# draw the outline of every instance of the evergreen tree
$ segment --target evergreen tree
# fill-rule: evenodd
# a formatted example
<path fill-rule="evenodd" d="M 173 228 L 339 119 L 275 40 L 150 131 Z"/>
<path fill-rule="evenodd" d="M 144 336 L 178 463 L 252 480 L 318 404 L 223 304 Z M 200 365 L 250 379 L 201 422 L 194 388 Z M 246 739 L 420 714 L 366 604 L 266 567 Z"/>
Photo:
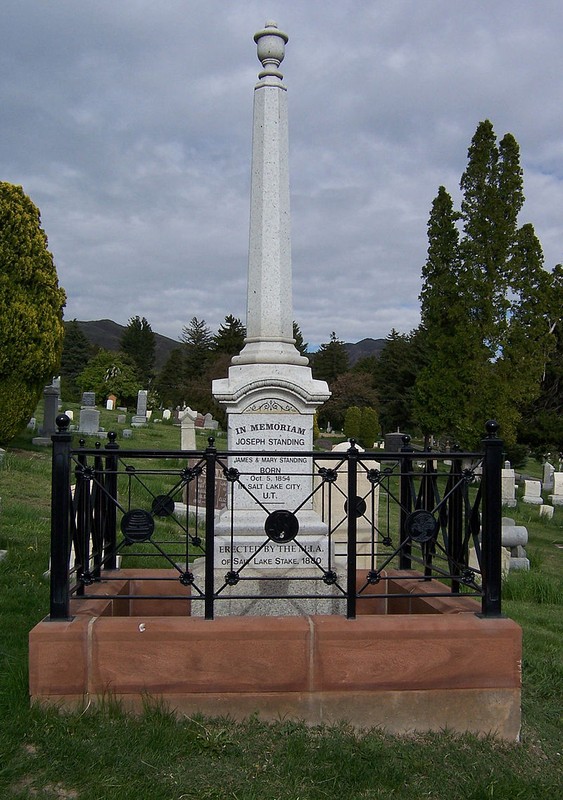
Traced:
<path fill-rule="evenodd" d="M 352 438 L 356 440 L 360 440 L 361 413 L 361 409 L 357 406 L 350 406 L 346 411 L 344 421 L 343 432 L 348 439 Z"/>
<path fill-rule="evenodd" d="M 213 338 L 213 348 L 216 354 L 225 354 L 231 357 L 238 355 L 243 348 L 246 335 L 246 329 L 240 319 L 229 314 L 225 317 L 225 321 L 221 325 L 217 333 Z"/>
<path fill-rule="evenodd" d="M 563 453 L 563 320 L 560 312 L 563 307 L 563 265 L 559 264 L 554 268 L 553 273 L 549 275 L 550 281 L 549 297 L 550 305 L 548 316 L 550 334 L 552 338 L 552 345 L 549 350 L 536 397 L 526 405 L 519 426 L 519 441 L 529 445 L 538 456 L 551 452 L 554 456 Z"/>
<path fill-rule="evenodd" d="M 183 403 L 185 390 L 185 364 L 184 355 L 181 347 L 176 347 L 170 353 L 155 381 L 155 388 L 157 392 L 161 403 L 165 406 L 174 408 Z"/>
<path fill-rule="evenodd" d="M 77 377 L 87 365 L 93 354 L 93 349 L 86 336 L 81 329 L 76 319 L 64 323 L 64 336 L 60 370 L 61 370 L 61 394 L 66 401 L 77 401 L 79 397 L 79 391 L 76 381 Z"/>
<path fill-rule="evenodd" d="M 422 367 L 423 361 L 420 331 L 404 334 L 393 329 L 386 339 L 386 344 L 375 364 L 374 383 L 378 398 L 379 415 L 383 432 L 390 432 L 398 430 L 414 433 L 413 408 L 413 393 L 416 376 Z"/>
<path fill-rule="evenodd" d="M 530 224 L 518 229 L 518 215 L 524 202 L 522 173 L 517 142 L 511 134 L 506 134 L 498 145 L 491 123 L 486 121 L 479 124 L 468 151 L 468 164 L 460 183 L 463 196 L 460 216 L 455 213 L 449 196 L 442 186 L 430 213 L 428 259 L 423 270 L 422 327 L 428 363 L 416 381 L 416 414 L 425 432 L 451 435 L 467 447 L 474 447 L 482 436 L 485 419 L 494 417 L 499 421 L 506 444 L 514 443 L 518 421 L 526 398 L 534 397 L 553 336 L 549 333 L 547 301 L 549 279 L 543 269 L 541 247 Z M 457 228 L 458 216 L 462 224 L 461 240 Z"/>
<path fill-rule="evenodd" d="M 457 221 L 460 215 L 454 211 L 452 198 L 442 185 L 433 203 L 428 224 L 428 256 L 422 272 L 423 284 L 421 295 L 421 334 L 427 356 L 427 362 L 417 375 L 414 396 L 414 415 L 424 434 L 442 433 L 455 439 L 466 439 L 468 432 L 464 426 L 471 415 L 469 406 L 471 394 L 468 390 L 475 366 L 475 351 L 481 347 L 476 324 L 472 318 L 473 280 L 461 256 Z"/>
<path fill-rule="evenodd" d="M 365 407 L 361 409 L 361 415 L 359 435 L 359 443 L 366 449 L 373 449 L 373 445 L 380 435 L 380 429 L 377 412 L 373 407 Z"/>
<path fill-rule="evenodd" d="M 35 409 L 43 388 L 52 378 L 59 366 L 64 332 L 61 312 L 65 304 L 65 293 L 58 285 L 57 273 L 44 231 L 41 226 L 40 212 L 20 187 L 0 181 L 0 442 L 5 443 L 14 437 L 25 424 Z"/>
<path fill-rule="evenodd" d="M 306 356 L 308 355 L 308 343 L 304 341 L 302 333 L 298 324 L 296 321 L 293 321 L 293 337 L 295 341 L 295 346 L 301 355 Z"/>
<path fill-rule="evenodd" d="M 181 339 L 184 344 L 184 364 L 183 377 L 185 381 L 193 380 L 201 377 L 204 373 L 212 356 L 213 348 L 213 337 L 210 330 L 204 320 L 199 320 L 194 316 L 190 321 L 189 325 L 183 327 Z"/>
<path fill-rule="evenodd" d="M 134 364 L 139 382 L 146 387 L 150 386 L 154 375 L 154 368 L 156 344 L 156 338 L 148 321 L 143 317 L 135 316 L 130 319 L 120 341 L 120 350 L 127 355 Z"/>
<path fill-rule="evenodd" d="M 343 341 L 338 339 L 335 332 L 331 332 L 330 342 L 321 344 L 319 350 L 314 354 L 312 362 L 312 371 L 315 379 L 325 380 L 330 386 L 339 376 L 348 371 L 349 365 L 349 359 Z"/>

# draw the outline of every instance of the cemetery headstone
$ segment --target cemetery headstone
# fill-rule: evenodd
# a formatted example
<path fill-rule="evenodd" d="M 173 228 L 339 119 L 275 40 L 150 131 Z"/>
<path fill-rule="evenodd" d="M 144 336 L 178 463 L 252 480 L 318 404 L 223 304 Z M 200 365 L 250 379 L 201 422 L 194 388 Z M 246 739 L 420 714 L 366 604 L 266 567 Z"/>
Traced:
<path fill-rule="evenodd" d="M 99 432 L 100 424 L 100 413 L 97 409 L 90 407 L 85 407 L 80 409 L 79 432 L 88 435 L 97 435 Z"/>
<path fill-rule="evenodd" d="M 74 411 L 70 409 L 69 409 L 64 412 L 66 416 L 70 419 L 71 423 L 74 419 Z"/>
<path fill-rule="evenodd" d="M 132 427 L 140 427 L 146 425 L 147 421 L 147 412 L 148 390 L 138 390 L 136 414 L 132 418 L 131 423 Z"/>
<path fill-rule="evenodd" d="M 106 410 L 113 411 L 114 407 L 114 401 L 110 398 L 109 397 L 106 401 Z"/>
<path fill-rule="evenodd" d="M 181 426 L 181 450 L 196 450 L 195 425 L 195 421 L 198 413 L 187 407 L 179 412 L 179 419 Z"/>
<path fill-rule="evenodd" d="M 516 496 L 516 489 L 515 470 L 511 468 L 510 462 L 505 462 L 505 465 L 501 472 L 501 500 L 503 506 L 514 507 L 517 505 Z"/>
<path fill-rule="evenodd" d="M 119 414 L 117 417 L 117 423 L 120 424 L 125 424 L 126 422 L 126 415 L 124 414 Z"/>
<path fill-rule="evenodd" d="M 124 439 L 128 439 L 132 438 L 132 433 L 134 432 L 130 429 L 124 429 L 122 432 L 122 436 Z"/>
<path fill-rule="evenodd" d="M 402 448 L 404 444 L 403 440 L 404 434 L 399 431 L 385 434 L 384 441 L 384 450 L 387 452 L 399 452 Z"/>
<path fill-rule="evenodd" d="M 36 445 L 47 446 L 51 444 L 51 436 L 56 432 L 57 428 L 55 420 L 58 412 L 59 394 L 57 388 L 51 385 L 44 388 L 43 394 L 44 404 L 44 415 L 42 428 L 40 430 L 40 436 L 32 438 L 32 443 Z"/>
<path fill-rule="evenodd" d="M 554 508 L 552 505 L 542 504 L 539 509 L 539 516 L 544 517 L 548 520 L 552 520 L 554 513 Z"/>
<path fill-rule="evenodd" d="M 163 412 L 163 419 L 166 420 L 170 420 L 171 416 L 171 412 L 170 409 L 164 409 Z"/>
<path fill-rule="evenodd" d="M 553 506 L 559 506 L 563 505 L 563 472 L 554 472 L 553 477 L 553 494 L 550 494 L 549 497 Z"/>
<path fill-rule="evenodd" d="M 546 461 L 543 466 L 543 478 L 542 482 L 544 490 L 549 490 L 553 489 L 553 476 L 555 471 L 555 467 L 548 461 Z"/>
<path fill-rule="evenodd" d="M 524 495 L 522 499 L 524 503 L 538 505 L 544 504 L 541 494 L 541 482 L 534 480 L 525 480 L 525 488 Z"/>
<path fill-rule="evenodd" d="M 96 405 L 95 398 L 95 392 L 84 392 L 82 396 L 81 405 L 84 407 L 93 407 Z"/>

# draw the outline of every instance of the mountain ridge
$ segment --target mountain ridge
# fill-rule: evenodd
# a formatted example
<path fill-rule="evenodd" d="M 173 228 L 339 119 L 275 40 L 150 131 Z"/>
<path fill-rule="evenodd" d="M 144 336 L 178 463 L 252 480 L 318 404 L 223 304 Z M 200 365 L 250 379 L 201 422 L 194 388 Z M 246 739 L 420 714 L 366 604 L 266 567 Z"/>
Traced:
<path fill-rule="evenodd" d="M 77 320 L 77 324 L 90 343 L 98 347 L 112 351 L 119 351 L 121 338 L 127 327 L 108 319 L 84 321 Z M 354 365 L 360 359 L 374 355 L 378 358 L 387 340 L 367 337 L 356 343 L 343 343 L 348 355 L 350 367 Z M 182 344 L 179 340 L 175 340 L 155 332 L 155 368 L 158 372 L 163 366 L 171 352 Z"/>

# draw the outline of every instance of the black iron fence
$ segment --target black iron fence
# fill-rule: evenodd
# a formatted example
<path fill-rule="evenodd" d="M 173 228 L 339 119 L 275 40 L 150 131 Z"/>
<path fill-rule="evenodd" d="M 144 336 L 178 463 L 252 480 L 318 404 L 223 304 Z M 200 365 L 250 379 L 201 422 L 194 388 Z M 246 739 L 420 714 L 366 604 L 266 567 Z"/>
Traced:
<path fill-rule="evenodd" d="M 218 452 L 211 438 L 205 451 L 160 451 L 121 449 L 112 432 L 104 446 L 87 447 L 82 439 L 78 448 L 73 447 L 67 416 L 57 417 L 58 431 L 53 437 L 50 618 L 69 619 L 71 599 L 79 601 L 108 596 L 97 592 L 101 581 L 119 580 L 119 565 L 137 569 L 152 566 L 168 567 L 166 580 L 190 587 L 191 611 L 212 620 L 217 604 L 227 599 L 252 600 L 258 590 L 261 600 L 280 601 L 280 592 L 271 589 L 283 568 L 283 596 L 294 600 L 336 598 L 349 619 L 356 616 L 357 601 L 391 596 L 386 582 L 393 573 L 393 597 L 413 597 L 412 581 L 418 582 L 423 597 L 479 597 L 484 616 L 498 616 L 501 611 L 501 490 L 502 442 L 497 436 L 498 424 L 489 421 L 482 452 L 415 452 L 406 436 L 400 453 L 358 450 L 353 441 L 345 452 L 247 452 L 248 457 L 282 459 L 285 485 L 307 487 L 293 506 L 285 507 L 258 490 L 240 460 L 240 452 Z M 244 537 L 249 507 L 259 524 L 250 541 Z M 302 521 L 313 514 L 320 521 L 314 537 Z M 184 594 L 167 593 L 167 599 L 186 599 Z M 225 505 L 218 528 L 218 505 Z M 401 594 L 401 580 L 411 583 Z M 266 580 L 269 590 L 255 587 Z"/>

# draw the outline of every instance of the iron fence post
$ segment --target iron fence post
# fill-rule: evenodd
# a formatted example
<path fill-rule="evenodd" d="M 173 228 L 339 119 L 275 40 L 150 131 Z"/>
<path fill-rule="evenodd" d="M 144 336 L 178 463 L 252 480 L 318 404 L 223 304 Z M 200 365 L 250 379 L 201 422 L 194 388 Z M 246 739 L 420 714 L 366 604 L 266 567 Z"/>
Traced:
<path fill-rule="evenodd" d="M 355 439 L 350 439 L 350 447 L 347 452 L 348 457 L 347 514 L 347 619 L 355 619 L 356 615 L 356 562 L 357 540 L 357 469 L 359 452 L 355 445 Z"/>
<path fill-rule="evenodd" d="M 214 618 L 214 531 L 216 460 L 217 453 L 212 436 L 208 440 L 209 445 L 205 452 L 206 476 L 206 509 L 205 532 L 205 597 L 204 601 L 205 607 L 205 619 L 210 620 Z"/>
<path fill-rule="evenodd" d="M 410 445 L 410 436 L 406 435 L 403 438 L 404 445 L 401 449 L 400 470 L 400 508 L 399 531 L 401 545 L 401 549 L 399 559 L 399 566 L 402 570 L 411 568 L 411 546 L 407 537 L 403 538 L 405 529 L 405 520 L 408 515 L 413 509 L 413 500 L 411 487 L 412 467 L 412 454 L 414 450 Z"/>
<path fill-rule="evenodd" d="M 463 502 L 461 478 L 462 472 L 462 461 L 453 454 L 448 489 L 455 487 L 449 499 L 447 508 L 448 520 L 448 554 L 450 572 L 454 577 L 451 585 L 452 593 L 460 593 L 460 584 L 458 578 L 460 571 L 460 564 L 467 566 L 468 562 L 467 554 L 463 550 Z M 452 454 L 459 450 L 459 446 L 455 444 L 452 448 Z"/>
<path fill-rule="evenodd" d="M 52 484 L 51 507 L 51 560 L 50 583 L 50 620 L 70 619 L 69 578 L 70 534 L 69 516 L 71 503 L 70 474 L 70 463 L 71 435 L 69 431 L 70 419 L 63 414 L 56 417 L 57 432 L 51 436 L 52 444 Z"/>
<path fill-rule="evenodd" d="M 489 616 L 501 616 L 501 537 L 502 515 L 501 476 L 503 452 L 503 441 L 496 436 L 500 426 L 493 419 L 486 422 L 487 437 L 483 440 L 484 450 L 483 473 L 482 477 L 483 487 L 482 552 L 483 586 L 482 615 Z"/>
<path fill-rule="evenodd" d="M 104 502 L 104 540 L 103 545 L 104 551 L 103 558 L 104 568 L 110 570 L 116 569 L 117 562 L 116 555 L 117 533 L 117 470 L 118 462 L 117 451 L 120 447 L 116 441 L 117 436 L 116 432 L 108 432 L 108 440 L 105 449 L 108 454 L 105 460 L 105 486 L 106 492 Z"/>

